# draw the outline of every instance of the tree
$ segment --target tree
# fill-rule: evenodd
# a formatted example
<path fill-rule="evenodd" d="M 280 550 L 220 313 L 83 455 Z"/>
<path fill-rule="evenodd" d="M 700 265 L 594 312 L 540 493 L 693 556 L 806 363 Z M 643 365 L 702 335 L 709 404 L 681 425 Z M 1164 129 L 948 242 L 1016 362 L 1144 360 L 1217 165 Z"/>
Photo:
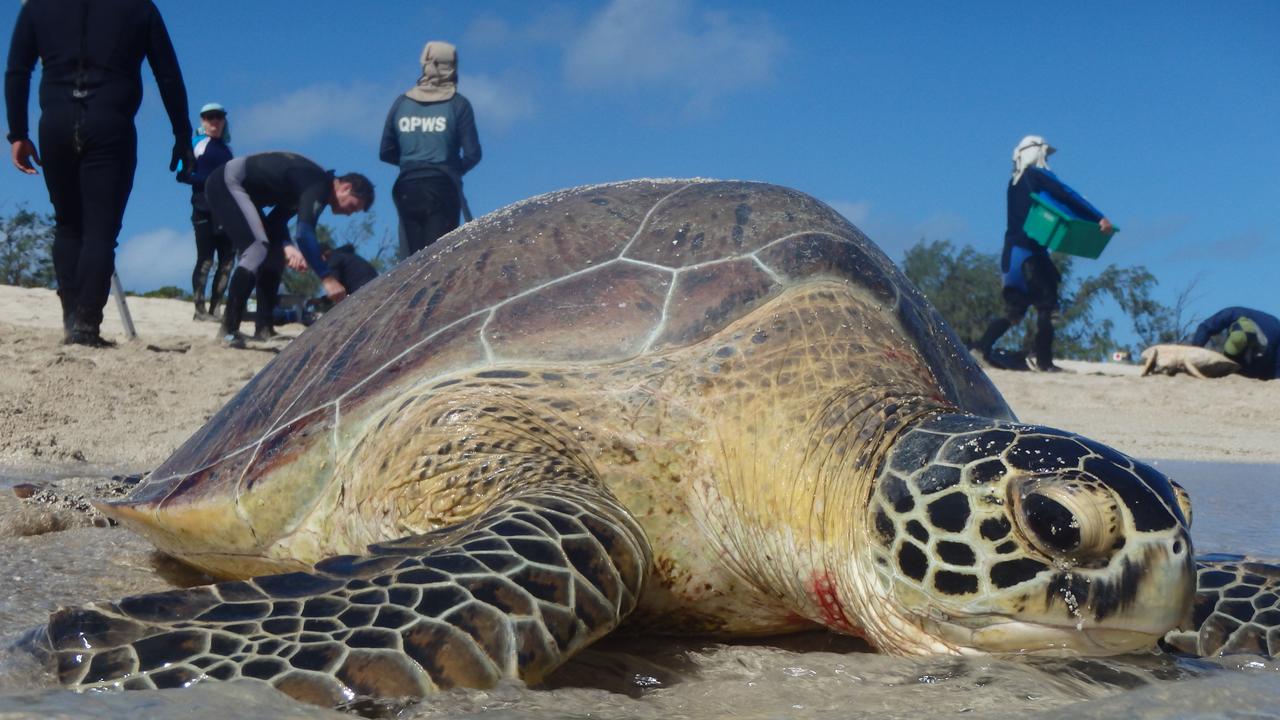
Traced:
<path fill-rule="evenodd" d="M 189 292 L 175 286 L 168 285 L 143 293 L 140 297 L 151 298 L 160 298 L 169 299 L 190 300 L 192 297 Z"/>
<path fill-rule="evenodd" d="M 54 288 L 56 281 L 52 258 L 52 248 L 54 237 L 54 219 L 52 215 L 33 212 L 20 205 L 11 216 L 0 215 L 0 283 L 25 287 L 39 287 Z"/>
<path fill-rule="evenodd" d="M 1004 312 L 999 283 L 999 262 L 997 256 L 980 253 L 969 245 L 957 250 L 950 241 L 942 240 L 928 242 L 922 239 L 906 251 L 902 265 L 904 272 L 929 299 L 965 342 L 971 345 L 981 337 L 990 319 Z"/>

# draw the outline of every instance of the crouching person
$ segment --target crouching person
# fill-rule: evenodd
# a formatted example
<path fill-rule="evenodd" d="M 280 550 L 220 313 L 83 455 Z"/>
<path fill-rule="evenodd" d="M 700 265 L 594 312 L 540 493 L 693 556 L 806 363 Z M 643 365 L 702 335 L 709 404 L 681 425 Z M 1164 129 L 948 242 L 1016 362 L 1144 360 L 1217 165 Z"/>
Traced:
<path fill-rule="evenodd" d="M 321 278 L 326 295 L 335 302 L 346 296 L 348 290 L 333 275 L 322 257 L 316 234 L 317 219 L 327 205 L 335 215 L 349 215 L 370 209 L 374 199 L 373 184 L 363 175 L 354 173 L 338 176 L 299 154 L 283 152 L 268 152 L 230 160 L 212 173 L 206 182 L 206 198 L 217 222 L 222 226 L 241 256 L 231 278 L 220 334 L 223 345 L 243 349 L 246 340 L 239 330 L 250 294 L 258 287 L 259 303 L 256 316 L 269 324 L 280 277 L 285 265 L 297 271 L 311 270 Z M 288 222 L 297 215 L 294 238 L 289 238 Z"/>

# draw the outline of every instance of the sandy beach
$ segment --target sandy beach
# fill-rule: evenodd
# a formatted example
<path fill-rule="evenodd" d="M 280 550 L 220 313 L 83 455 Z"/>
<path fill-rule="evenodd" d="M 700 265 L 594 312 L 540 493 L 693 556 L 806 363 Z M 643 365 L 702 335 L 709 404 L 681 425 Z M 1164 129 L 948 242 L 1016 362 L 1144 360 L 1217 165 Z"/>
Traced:
<path fill-rule="evenodd" d="M 218 347 L 213 323 L 193 321 L 190 302 L 130 297 L 128 303 L 139 337 L 127 342 L 114 301 L 107 306 L 103 336 L 120 341 L 116 349 L 102 350 L 62 345 L 59 304 L 53 291 L 0 286 L 0 362 L 6 370 L 0 377 L 0 468 L 56 472 L 142 472 L 158 464 L 272 358 L 279 345 L 259 345 L 245 352 Z M 1235 376 L 1205 382 L 1185 375 L 1140 378 L 1135 364 L 1062 362 L 1072 372 L 1053 375 L 993 370 L 991 376 L 1021 420 L 1078 431 L 1140 458 L 1280 463 L 1280 443 L 1275 442 L 1280 404 L 1280 382 L 1261 382 Z M 301 325 L 281 328 L 288 335 L 302 331 Z"/>

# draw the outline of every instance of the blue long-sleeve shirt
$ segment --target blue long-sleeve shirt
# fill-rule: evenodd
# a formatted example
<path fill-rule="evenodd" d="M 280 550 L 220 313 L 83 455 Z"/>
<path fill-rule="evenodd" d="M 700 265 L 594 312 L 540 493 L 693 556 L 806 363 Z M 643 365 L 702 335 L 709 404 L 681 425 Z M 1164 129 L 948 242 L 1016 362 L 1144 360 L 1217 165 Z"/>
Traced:
<path fill-rule="evenodd" d="M 1262 337 L 1258 339 L 1265 342 L 1265 350 L 1251 358 L 1232 358 L 1241 363 L 1241 374 L 1258 379 L 1271 379 L 1280 378 L 1280 319 L 1267 313 L 1242 306 L 1232 306 L 1221 310 L 1205 320 L 1198 326 L 1190 344 L 1204 347 L 1211 337 L 1228 329 L 1234 322 L 1243 317 L 1253 321 Z"/>
<path fill-rule="evenodd" d="M 1032 206 L 1032 195 L 1037 192 L 1046 193 L 1078 218 L 1097 222 L 1104 218 L 1103 214 L 1050 171 L 1035 167 L 1025 169 L 1017 183 L 1010 182 L 1007 192 L 1008 220 L 1001 260 L 1002 272 L 1009 273 L 1011 264 L 1011 256 L 1015 247 L 1023 249 L 1028 254 L 1048 255 L 1048 250 L 1027 235 L 1023 227 Z"/>

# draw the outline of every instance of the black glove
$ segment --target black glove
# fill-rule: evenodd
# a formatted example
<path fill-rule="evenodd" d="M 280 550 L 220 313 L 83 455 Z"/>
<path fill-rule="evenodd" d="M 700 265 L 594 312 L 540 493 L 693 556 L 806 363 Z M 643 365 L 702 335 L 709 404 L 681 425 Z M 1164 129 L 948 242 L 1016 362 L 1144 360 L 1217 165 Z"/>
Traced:
<path fill-rule="evenodd" d="M 189 141 L 184 138 L 177 138 L 175 142 L 172 153 L 169 169 L 172 172 L 176 171 L 180 162 L 188 173 L 194 170 L 195 162 L 194 153 Z"/>

